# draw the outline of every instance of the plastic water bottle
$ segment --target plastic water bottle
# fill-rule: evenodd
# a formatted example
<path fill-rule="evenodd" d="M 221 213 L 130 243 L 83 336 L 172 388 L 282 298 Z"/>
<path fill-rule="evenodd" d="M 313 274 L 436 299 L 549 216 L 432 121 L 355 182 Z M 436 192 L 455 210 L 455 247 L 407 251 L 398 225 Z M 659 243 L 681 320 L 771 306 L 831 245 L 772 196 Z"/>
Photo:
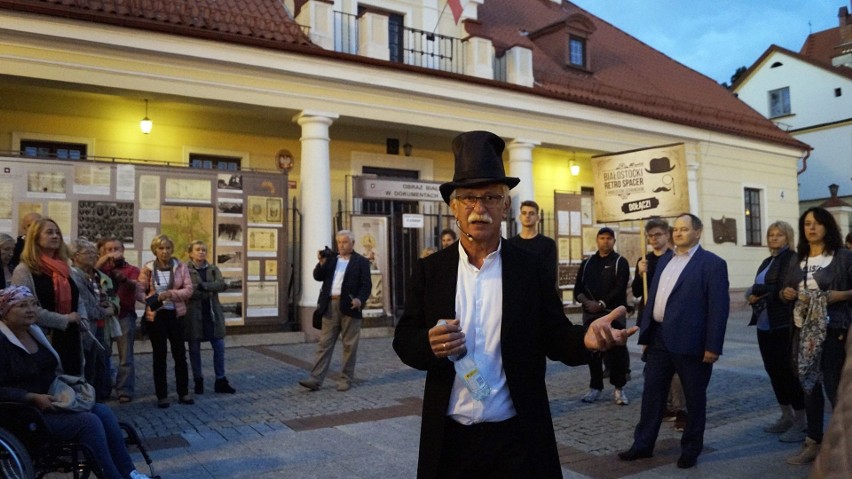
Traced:
<path fill-rule="evenodd" d="M 492 393 L 491 388 L 477 366 L 473 357 L 465 352 L 464 354 L 447 356 L 453 362 L 456 373 L 463 381 L 473 398 L 478 401 L 482 401 Z M 446 321 L 442 320 L 437 324 L 442 325 L 447 325 Z"/>

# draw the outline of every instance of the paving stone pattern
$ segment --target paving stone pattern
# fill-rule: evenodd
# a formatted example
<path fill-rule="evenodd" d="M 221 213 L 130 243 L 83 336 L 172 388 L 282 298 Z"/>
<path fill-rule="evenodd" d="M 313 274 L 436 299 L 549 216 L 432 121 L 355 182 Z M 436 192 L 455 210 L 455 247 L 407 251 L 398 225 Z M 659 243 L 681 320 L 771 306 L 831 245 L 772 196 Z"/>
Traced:
<path fill-rule="evenodd" d="M 151 354 L 137 354 L 137 397 L 131 404 L 110 403 L 121 420 L 134 424 L 148 441 L 157 470 L 165 478 L 373 478 L 410 478 L 415 477 L 424 373 L 403 365 L 393 352 L 390 337 L 362 338 L 356 370 L 357 380 L 348 392 L 335 391 L 342 347 L 337 346 L 329 375 L 319 392 L 311 392 L 298 385 L 313 361 L 315 343 L 231 347 L 226 350 L 227 375 L 238 394 L 213 394 L 212 352 L 202 351 L 207 390 L 192 406 L 178 404 L 169 367 L 171 408 L 163 410 L 156 408 L 151 372 Z M 723 356 L 714 369 L 708 395 L 708 415 L 704 454 L 688 475 L 673 465 L 679 454 L 679 436 L 669 423 L 663 423 L 654 458 L 628 463 L 620 462 L 614 454 L 630 446 L 641 403 L 642 379 L 641 349 L 633 338 L 630 344 L 632 379 L 625 388 L 631 404 L 617 407 L 612 401 L 612 388 L 608 383 L 599 402 L 587 405 L 579 400 L 588 389 L 587 367 L 572 368 L 551 361 L 548 366 L 547 385 L 564 475 L 571 478 L 762 477 L 806 478 L 810 468 L 784 465 L 784 459 L 800 446 L 781 443 L 760 428 L 775 419 L 778 410 L 757 349 L 754 328 L 746 328 L 747 314 L 739 313 L 731 316 Z"/>

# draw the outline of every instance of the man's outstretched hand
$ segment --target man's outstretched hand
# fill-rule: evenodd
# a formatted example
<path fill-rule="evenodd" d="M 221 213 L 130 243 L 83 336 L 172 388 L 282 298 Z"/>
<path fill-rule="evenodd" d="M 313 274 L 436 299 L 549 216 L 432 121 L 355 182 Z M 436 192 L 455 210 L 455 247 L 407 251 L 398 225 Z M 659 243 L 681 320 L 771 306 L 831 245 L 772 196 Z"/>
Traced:
<path fill-rule="evenodd" d="M 613 329 L 612 322 L 616 320 L 625 320 L 627 312 L 625 306 L 619 306 L 606 315 L 593 321 L 589 326 L 584 337 L 584 343 L 587 349 L 598 351 L 607 350 L 614 346 L 621 346 L 625 345 L 629 337 L 639 330 L 638 325 L 627 329 Z"/>

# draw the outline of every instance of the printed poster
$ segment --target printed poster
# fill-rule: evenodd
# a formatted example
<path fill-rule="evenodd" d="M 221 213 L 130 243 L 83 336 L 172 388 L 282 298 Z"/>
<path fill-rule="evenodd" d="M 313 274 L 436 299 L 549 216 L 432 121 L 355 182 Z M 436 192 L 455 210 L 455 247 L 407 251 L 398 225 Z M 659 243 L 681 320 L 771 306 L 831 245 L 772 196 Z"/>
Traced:
<path fill-rule="evenodd" d="M 683 143 L 646 149 L 593 157 L 592 161 L 593 175 L 595 179 L 594 213 L 596 223 L 606 223 L 644 219 L 652 216 L 671 217 L 689 210 L 689 201 L 685 149 Z"/>

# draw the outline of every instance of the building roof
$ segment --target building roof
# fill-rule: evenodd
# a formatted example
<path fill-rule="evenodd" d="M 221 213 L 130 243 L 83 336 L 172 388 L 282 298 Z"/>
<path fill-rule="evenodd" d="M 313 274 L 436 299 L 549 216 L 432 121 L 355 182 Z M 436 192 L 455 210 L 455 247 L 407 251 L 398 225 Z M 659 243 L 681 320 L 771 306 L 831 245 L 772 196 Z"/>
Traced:
<path fill-rule="evenodd" d="M 841 36 L 840 27 L 836 27 L 808 35 L 799 52 L 800 55 L 815 61 L 830 65 L 832 64 L 832 57 L 836 55 L 835 48 L 841 41 Z"/>
<path fill-rule="evenodd" d="M 469 35 L 492 39 L 499 54 L 511 47 L 520 45 L 532 49 L 535 84 L 529 92 L 547 97 L 740 136 L 805 150 L 809 148 L 739 100 L 730 92 L 711 79 L 669 58 L 633 37 L 567 1 L 559 5 L 549 0 L 488 0 L 478 6 L 478 21 L 466 21 L 464 26 Z M 306 53 L 322 54 L 285 10 L 283 2 L 273 0 L 0 0 L 1 8 L 234 43 L 239 43 Z M 540 32 L 555 28 L 571 21 L 589 30 L 587 48 L 591 65 L 588 71 L 565 66 L 552 52 L 561 47 L 555 43 L 566 41 L 564 35 L 542 35 L 532 39 L 528 32 Z M 494 81 L 493 86 L 518 90 L 517 85 Z M 445 72 L 415 68 L 419 73 L 446 76 Z M 471 77 L 449 74 L 453 78 L 470 81 Z M 398 64 L 386 62 L 386 67 L 399 68 Z M 365 62 L 376 64 L 375 60 L 362 58 Z"/>

